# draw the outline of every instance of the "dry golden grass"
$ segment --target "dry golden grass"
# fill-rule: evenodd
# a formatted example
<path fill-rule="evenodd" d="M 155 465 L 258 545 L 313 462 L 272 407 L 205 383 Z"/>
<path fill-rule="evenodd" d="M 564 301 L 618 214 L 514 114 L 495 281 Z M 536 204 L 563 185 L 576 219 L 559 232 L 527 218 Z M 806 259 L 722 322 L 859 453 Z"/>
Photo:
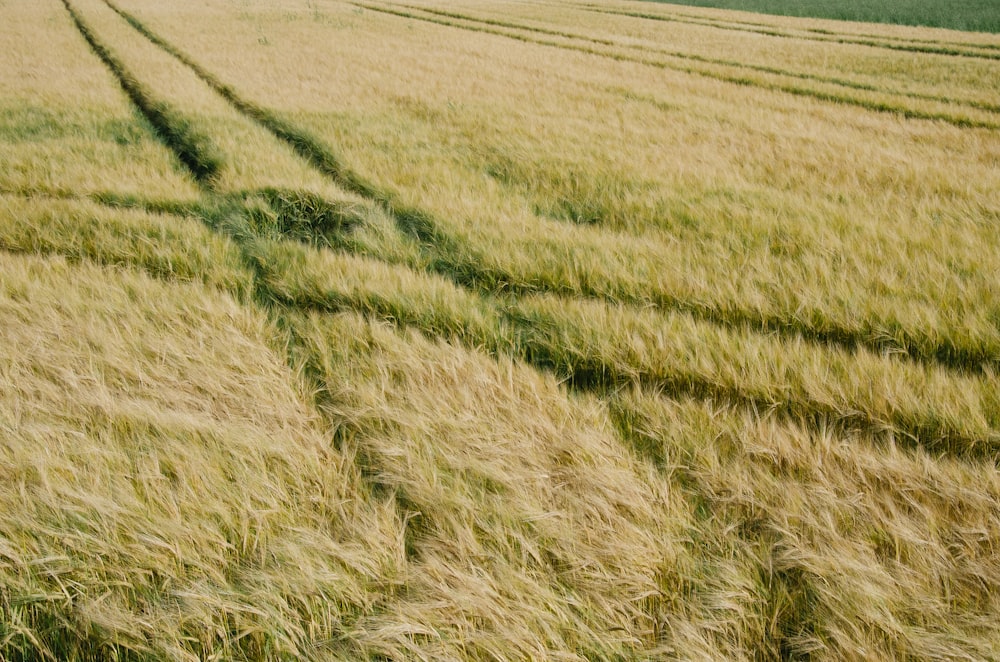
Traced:
<path fill-rule="evenodd" d="M 544 295 L 517 299 L 482 299 L 438 276 L 355 256 L 302 249 L 296 244 L 259 243 L 250 249 L 262 287 L 275 299 L 288 305 L 326 311 L 355 310 L 498 354 L 515 354 L 584 388 L 606 389 L 632 384 L 656 385 L 675 391 L 737 400 L 802 416 L 822 414 L 846 424 L 893 430 L 919 445 L 963 455 L 994 455 L 1000 443 L 1000 408 L 992 381 L 957 374 L 941 368 L 890 361 L 866 351 L 847 352 L 800 341 L 792 342 L 702 322 L 684 314 L 669 314 Z"/>
<path fill-rule="evenodd" d="M 433 2 L 404 3 L 401 12 L 470 29 L 496 31 L 526 39 L 552 40 L 569 48 L 591 48 L 625 59 L 642 59 L 671 68 L 687 68 L 708 76 L 742 76 L 750 84 L 794 86 L 802 92 L 835 95 L 850 101 L 893 104 L 919 112 L 956 112 L 961 105 L 997 113 L 996 97 L 983 87 L 984 81 L 996 81 L 995 60 L 1000 50 L 970 46 L 934 46 L 925 42 L 865 41 L 871 48 L 859 48 L 847 34 L 824 35 L 806 31 L 787 33 L 771 26 L 759 27 L 693 20 L 667 12 L 663 21 L 648 20 L 664 14 L 602 8 L 568 13 L 565 6 L 469 3 L 436 8 Z M 966 63 L 958 72 L 952 64 L 951 49 L 983 56 Z M 906 48 L 946 50 L 915 60 Z M 972 113 L 969 117 L 995 123 L 996 115 Z M 775 39 L 779 35 L 791 38 Z"/>
<path fill-rule="evenodd" d="M 351 460 L 330 446 L 330 431 L 321 425 L 280 352 L 281 342 L 264 316 L 200 286 L 160 284 L 143 276 L 86 265 L 74 267 L 62 260 L 4 255 L 0 306 L 3 446 L 0 458 L 0 602 L 4 656 L 85 660 L 112 650 L 172 659 L 199 659 L 200 655 L 261 656 L 301 654 L 307 637 L 332 637 L 340 619 L 366 606 L 374 582 L 392 581 L 402 551 L 393 539 L 396 524 L 392 511 L 359 498 L 361 476 Z M 325 620 L 302 616 L 321 604 Z M 335 594 L 342 610 L 325 600 Z"/>
<path fill-rule="evenodd" d="M 987 363 L 1000 352 L 994 270 L 988 267 L 998 248 L 992 228 L 1000 202 L 996 132 L 926 122 L 682 74 L 368 11 L 324 4 L 322 15 L 269 7 L 233 23 L 224 47 L 206 19 L 200 31 L 183 9 L 172 9 L 152 25 L 246 97 L 298 126 L 399 208 L 424 210 L 430 220 L 422 238 L 444 246 L 432 262 L 476 286 L 550 290 L 689 309 L 715 321 L 726 320 L 872 346 L 967 366 Z M 969 87 L 996 89 L 998 65 L 992 63 Z M 968 58 L 951 60 L 951 68 L 965 72 Z M 157 10 L 131 3 L 153 18 Z M 225 49 L 240 50 L 240 59 L 228 57 Z M 824 56 L 839 63 L 836 49 Z"/>
<path fill-rule="evenodd" d="M 86 261 L 138 269 L 164 279 L 201 282 L 244 299 L 250 295 L 252 279 L 243 265 L 239 249 L 230 241 L 211 232 L 195 217 L 124 209 L 111 209 L 91 201 L 38 199 L 0 195 L 0 249 L 14 253 L 58 254 L 76 262 Z"/>
<path fill-rule="evenodd" d="M 1 6 L 0 41 L 3 45 L 3 65 L 0 69 L 0 86 L 5 91 L 0 99 L 0 151 L 3 155 L 0 171 L 0 191 L 7 193 L 42 193 L 60 196 L 81 196 L 100 193 L 143 196 L 155 199 L 193 200 L 197 195 L 191 176 L 173 161 L 171 153 L 150 134 L 149 127 L 115 83 L 114 77 L 89 52 L 86 44 L 59 3 L 45 2 Z"/>
<path fill-rule="evenodd" d="M 161 133 L 168 133 L 167 139 L 214 193 L 225 195 L 243 195 L 265 189 L 292 190 L 313 194 L 331 201 L 360 203 L 298 158 L 292 149 L 230 106 L 191 71 L 159 48 L 136 35 L 135 31 L 107 5 L 100 0 L 87 0 L 70 5 L 87 32 L 115 63 L 118 76 L 129 81 L 158 116 Z"/>
<path fill-rule="evenodd" d="M 878 45 L 937 46 L 988 52 L 995 51 L 1000 44 L 996 34 L 970 32 L 886 23 L 875 26 L 868 23 L 839 20 L 803 19 L 738 11 L 722 11 L 708 7 L 680 6 L 669 7 L 665 3 L 658 6 L 640 5 L 629 0 L 613 1 L 598 6 L 591 2 L 575 2 L 574 6 L 601 9 L 608 13 L 636 14 L 709 25 L 755 31 L 765 35 L 790 36 L 814 40 L 828 40 L 839 39 L 868 42 Z"/>
<path fill-rule="evenodd" d="M 12 155 L 0 181 L 0 659 L 614 660 L 639 659 L 1000 659 L 1000 505 L 1000 317 L 996 224 L 1000 216 L 1000 44 L 992 37 L 931 30 L 805 21 L 653 4 L 299 0 L 159 4 L 145 0 L 49 0 L 27 7 L 0 5 L 0 81 L 7 81 L 0 140 Z M 53 49 L 36 47 L 41 31 L 52 30 Z"/>
<path fill-rule="evenodd" d="M 643 480 L 645 472 L 616 439 L 599 404 L 569 400 L 553 379 L 507 360 L 494 361 L 473 352 L 408 333 L 401 335 L 352 315 L 327 318 L 315 315 L 292 320 L 306 366 L 321 386 L 319 398 L 326 417 L 342 422 L 377 487 L 394 493 L 406 519 L 406 542 L 412 573 L 400 601 L 358 635 L 376 642 L 402 631 L 413 637 L 409 652 L 390 639 L 386 654 L 436 658 L 467 657 L 505 659 L 589 654 L 601 657 L 634 650 L 651 637 L 652 618 L 644 608 L 657 594 L 657 574 L 674 553 L 666 494 Z"/>
<path fill-rule="evenodd" d="M 671 399 L 639 391 L 618 395 L 610 404 L 613 417 L 637 450 L 658 466 L 674 495 L 682 494 L 693 507 L 685 555 L 677 574 L 688 574 L 687 613 L 669 620 L 682 658 L 706 639 L 722 645 L 708 657 L 810 657 L 840 659 L 994 659 L 999 653 L 993 632 L 999 606 L 995 589 L 999 567 L 990 541 L 997 536 L 997 475 L 993 463 L 967 463 L 907 453 L 889 440 L 833 433 L 829 428 L 731 409 L 719 404 Z M 697 627 L 713 621 L 718 629 Z"/>

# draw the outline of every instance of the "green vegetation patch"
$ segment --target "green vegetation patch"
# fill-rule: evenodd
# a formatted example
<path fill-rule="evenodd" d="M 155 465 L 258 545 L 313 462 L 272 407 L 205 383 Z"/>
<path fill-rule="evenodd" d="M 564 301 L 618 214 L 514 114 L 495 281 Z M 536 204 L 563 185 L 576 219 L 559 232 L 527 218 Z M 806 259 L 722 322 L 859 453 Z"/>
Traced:
<path fill-rule="evenodd" d="M 150 139 L 148 129 L 135 117 L 108 117 L 100 115 L 100 109 L 84 110 L 57 110 L 49 106 L 30 104 L 18 104 L 0 107 L 0 137 L 7 143 L 22 143 L 36 141 L 73 139 L 83 135 L 102 141 L 110 141 L 122 146 L 137 146 Z"/>
<path fill-rule="evenodd" d="M 245 298 L 251 292 L 252 276 L 242 267 L 240 253 L 232 242 L 208 229 L 199 221 L 187 216 L 153 213 L 136 209 L 116 209 L 86 200 L 35 199 L 0 195 L 0 251 L 63 256 L 74 262 L 85 261 L 139 270 L 165 280 L 200 282 Z"/>
<path fill-rule="evenodd" d="M 973 31 L 1000 33 L 1000 5 L 994 0 L 956 0 L 948 3 L 934 2 L 930 0 L 904 0 L 893 2 L 878 2 L 871 0 L 813 0 L 809 2 L 801 2 L 793 0 L 676 0 L 673 4 L 739 10 L 777 15 L 936 27 Z"/>

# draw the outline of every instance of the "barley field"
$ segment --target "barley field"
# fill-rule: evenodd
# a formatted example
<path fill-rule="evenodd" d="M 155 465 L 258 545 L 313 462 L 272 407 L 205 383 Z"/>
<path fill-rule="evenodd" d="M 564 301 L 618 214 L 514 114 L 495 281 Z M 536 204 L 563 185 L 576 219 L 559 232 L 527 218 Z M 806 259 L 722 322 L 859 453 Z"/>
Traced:
<path fill-rule="evenodd" d="M 0 660 L 1000 660 L 1000 35 L 762 15 L 625 0 L 199 0 L 0 0 Z"/>

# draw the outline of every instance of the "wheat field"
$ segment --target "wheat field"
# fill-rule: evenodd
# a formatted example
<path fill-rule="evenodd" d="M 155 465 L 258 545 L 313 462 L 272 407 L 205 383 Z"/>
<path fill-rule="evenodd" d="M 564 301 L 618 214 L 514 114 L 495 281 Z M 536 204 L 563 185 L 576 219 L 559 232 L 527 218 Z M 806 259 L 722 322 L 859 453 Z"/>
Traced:
<path fill-rule="evenodd" d="M 404 0 L 7 0 L 0 14 L 0 660 L 1000 660 L 1000 35 L 774 16 L 625 0 Z"/>

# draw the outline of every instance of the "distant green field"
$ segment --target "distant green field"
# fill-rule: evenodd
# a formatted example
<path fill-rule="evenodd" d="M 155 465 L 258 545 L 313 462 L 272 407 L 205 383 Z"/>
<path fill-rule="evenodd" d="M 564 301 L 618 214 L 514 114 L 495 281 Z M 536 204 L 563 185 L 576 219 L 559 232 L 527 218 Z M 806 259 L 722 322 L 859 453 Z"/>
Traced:
<path fill-rule="evenodd" d="M 891 2 L 880 2 L 876 0 L 812 0 L 805 2 L 798 0 L 673 0 L 672 4 L 740 10 L 778 15 L 925 26 L 998 33 L 1000 29 L 1000 0 L 956 0 L 945 3 L 928 0 L 906 0 Z"/>

